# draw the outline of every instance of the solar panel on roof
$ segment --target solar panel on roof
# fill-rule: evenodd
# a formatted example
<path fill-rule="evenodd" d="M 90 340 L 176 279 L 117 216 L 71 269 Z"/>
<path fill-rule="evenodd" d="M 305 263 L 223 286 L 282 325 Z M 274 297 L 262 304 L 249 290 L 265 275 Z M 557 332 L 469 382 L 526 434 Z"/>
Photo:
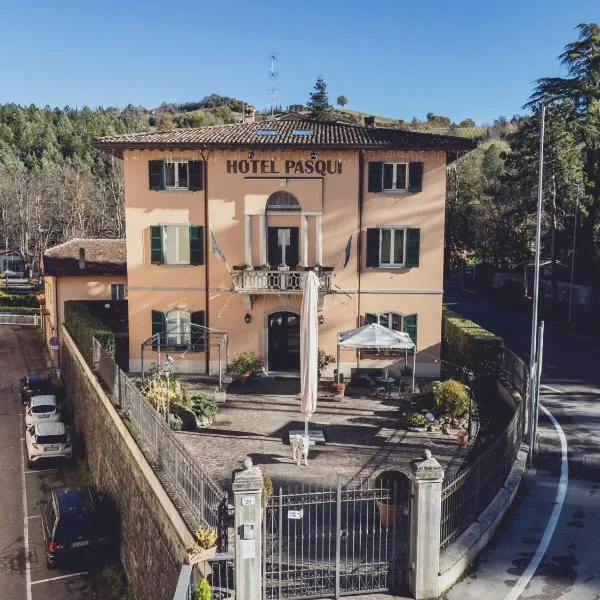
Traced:
<path fill-rule="evenodd" d="M 273 129 L 259 129 L 261 130 L 257 130 L 257 135 L 268 136 L 272 136 L 277 135 L 278 131 Z"/>
<path fill-rule="evenodd" d="M 311 136 L 313 133 L 313 131 L 308 129 L 296 129 L 292 130 L 291 135 L 296 136 Z"/>

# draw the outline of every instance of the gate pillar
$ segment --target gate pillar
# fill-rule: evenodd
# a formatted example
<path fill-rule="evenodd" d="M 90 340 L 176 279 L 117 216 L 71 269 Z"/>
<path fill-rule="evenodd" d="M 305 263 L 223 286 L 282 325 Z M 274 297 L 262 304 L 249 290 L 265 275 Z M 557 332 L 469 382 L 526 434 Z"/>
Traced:
<path fill-rule="evenodd" d="M 235 516 L 234 520 L 235 532 L 235 578 L 236 600 L 256 600 L 262 597 L 262 566 L 261 555 L 262 513 L 261 500 L 263 483 L 261 469 L 253 465 L 251 459 L 247 458 L 243 462 L 244 470 L 234 473 L 232 486 L 234 497 Z"/>
<path fill-rule="evenodd" d="M 439 597 L 438 581 L 440 562 L 441 493 L 444 471 L 436 459 L 432 457 L 431 452 L 426 449 L 423 453 L 423 459 L 411 461 L 411 472 L 413 480 L 413 489 L 411 511 L 410 535 L 409 570 L 409 585 L 411 593 L 416 600 L 434 599 Z"/>

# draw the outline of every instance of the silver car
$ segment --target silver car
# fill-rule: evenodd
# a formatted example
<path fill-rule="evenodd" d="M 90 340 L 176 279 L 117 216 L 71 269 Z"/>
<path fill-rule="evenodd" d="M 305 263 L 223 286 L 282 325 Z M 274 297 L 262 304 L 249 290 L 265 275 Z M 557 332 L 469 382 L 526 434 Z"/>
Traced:
<path fill-rule="evenodd" d="M 55 395 L 40 395 L 38 396 L 33 396 L 27 405 L 25 419 L 26 426 L 29 427 L 40 422 L 54 422 L 60 420 L 60 411 L 58 405 L 57 400 Z"/>
<path fill-rule="evenodd" d="M 57 458 L 72 458 L 72 448 L 70 436 L 68 429 L 62 422 L 54 422 L 50 421 L 37 423 L 27 428 L 25 437 L 28 456 L 28 464 L 30 465 L 42 459 Z"/>

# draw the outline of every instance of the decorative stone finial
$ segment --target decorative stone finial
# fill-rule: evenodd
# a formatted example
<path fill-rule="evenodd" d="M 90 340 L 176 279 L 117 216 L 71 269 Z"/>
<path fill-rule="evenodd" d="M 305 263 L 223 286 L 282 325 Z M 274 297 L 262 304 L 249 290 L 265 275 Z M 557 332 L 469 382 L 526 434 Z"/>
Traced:
<path fill-rule="evenodd" d="M 242 463 L 245 470 L 248 470 L 252 468 L 253 466 L 253 462 L 251 458 L 248 457 L 244 459 Z"/>
<path fill-rule="evenodd" d="M 423 453 L 423 457 L 426 461 L 427 460 L 432 458 L 432 454 L 430 450 L 428 449 L 424 449 Z"/>

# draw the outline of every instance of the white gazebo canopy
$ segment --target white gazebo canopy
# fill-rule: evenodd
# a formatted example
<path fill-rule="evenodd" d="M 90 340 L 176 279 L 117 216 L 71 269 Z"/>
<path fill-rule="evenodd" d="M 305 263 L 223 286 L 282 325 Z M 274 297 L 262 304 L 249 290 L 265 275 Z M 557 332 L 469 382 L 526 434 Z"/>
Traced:
<path fill-rule="evenodd" d="M 414 392 L 416 357 L 416 349 L 415 344 L 407 333 L 393 330 L 376 323 L 372 323 L 359 328 L 338 333 L 337 356 L 337 380 L 339 383 L 340 369 L 340 350 L 345 348 L 372 349 L 415 350 L 413 356 L 412 388 Z"/>

